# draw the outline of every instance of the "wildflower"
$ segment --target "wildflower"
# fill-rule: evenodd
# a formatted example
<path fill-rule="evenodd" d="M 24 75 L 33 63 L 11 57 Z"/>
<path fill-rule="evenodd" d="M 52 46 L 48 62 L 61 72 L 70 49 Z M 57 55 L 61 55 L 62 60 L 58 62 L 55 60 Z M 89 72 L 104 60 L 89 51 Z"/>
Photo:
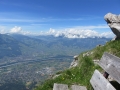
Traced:
<path fill-rule="evenodd" d="M 73 77 L 76 75 L 72 74 Z"/>

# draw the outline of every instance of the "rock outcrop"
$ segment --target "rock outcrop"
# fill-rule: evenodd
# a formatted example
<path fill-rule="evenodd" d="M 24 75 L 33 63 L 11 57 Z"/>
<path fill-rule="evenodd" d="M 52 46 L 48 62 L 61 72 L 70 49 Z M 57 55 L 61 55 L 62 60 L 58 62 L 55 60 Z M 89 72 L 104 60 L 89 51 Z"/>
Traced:
<path fill-rule="evenodd" d="M 85 52 L 87 53 L 83 53 L 83 57 L 88 56 L 94 53 L 92 52 Z"/>
<path fill-rule="evenodd" d="M 77 55 L 73 57 L 74 59 L 70 65 L 69 69 L 70 68 L 75 67 L 78 65 L 78 55 Z"/>
<path fill-rule="evenodd" d="M 108 25 L 111 29 L 114 34 L 116 35 L 115 40 L 120 39 L 120 15 L 116 15 L 111 13 L 109 13 L 105 15 L 104 18 Z"/>

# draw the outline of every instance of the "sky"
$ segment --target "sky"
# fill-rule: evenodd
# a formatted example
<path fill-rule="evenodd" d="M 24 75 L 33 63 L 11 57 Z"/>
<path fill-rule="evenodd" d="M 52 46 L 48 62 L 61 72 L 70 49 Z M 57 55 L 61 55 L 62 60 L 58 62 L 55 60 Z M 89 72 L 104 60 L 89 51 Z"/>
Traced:
<path fill-rule="evenodd" d="M 0 0 L 0 33 L 15 33 L 34 34 L 39 34 L 43 33 L 50 34 L 50 33 L 55 34 L 55 33 L 60 34 L 64 32 L 73 33 L 86 33 L 87 31 L 91 31 L 91 35 L 94 32 L 98 34 L 106 34 L 113 35 L 110 33 L 111 31 L 104 19 L 105 14 L 110 13 L 108 12 L 115 14 L 120 14 L 120 0 Z"/>

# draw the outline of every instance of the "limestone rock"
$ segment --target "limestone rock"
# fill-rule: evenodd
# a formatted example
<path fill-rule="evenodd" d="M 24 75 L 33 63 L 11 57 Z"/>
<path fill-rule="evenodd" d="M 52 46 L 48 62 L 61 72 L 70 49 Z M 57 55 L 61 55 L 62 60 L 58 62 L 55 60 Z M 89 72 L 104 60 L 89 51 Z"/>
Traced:
<path fill-rule="evenodd" d="M 74 59 L 71 64 L 70 67 L 70 68 L 75 67 L 78 65 L 78 55 L 77 55 L 73 57 Z"/>
<path fill-rule="evenodd" d="M 104 18 L 108 25 L 111 29 L 114 34 L 116 35 L 115 40 L 120 39 L 120 15 L 116 15 L 111 13 L 109 13 L 105 15 Z"/>
<path fill-rule="evenodd" d="M 95 59 L 97 60 L 93 60 L 94 64 L 97 65 L 99 63 L 99 59 Z"/>
<path fill-rule="evenodd" d="M 87 53 L 83 53 L 83 57 L 88 56 L 94 53 L 92 52 L 85 52 Z"/>
<path fill-rule="evenodd" d="M 101 47 L 105 45 L 99 45 L 101 44 L 97 45 L 96 47 Z"/>
<path fill-rule="evenodd" d="M 62 74 L 59 74 L 52 77 L 54 79 L 60 76 Z"/>

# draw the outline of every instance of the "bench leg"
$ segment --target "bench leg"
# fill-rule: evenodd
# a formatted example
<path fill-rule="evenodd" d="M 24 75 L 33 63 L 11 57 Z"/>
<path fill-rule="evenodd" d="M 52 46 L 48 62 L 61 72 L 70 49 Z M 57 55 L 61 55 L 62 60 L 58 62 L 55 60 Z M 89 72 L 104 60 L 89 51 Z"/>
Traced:
<path fill-rule="evenodd" d="M 107 79 L 109 75 L 107 72 L 104 72 L 103 76 Z"/>

